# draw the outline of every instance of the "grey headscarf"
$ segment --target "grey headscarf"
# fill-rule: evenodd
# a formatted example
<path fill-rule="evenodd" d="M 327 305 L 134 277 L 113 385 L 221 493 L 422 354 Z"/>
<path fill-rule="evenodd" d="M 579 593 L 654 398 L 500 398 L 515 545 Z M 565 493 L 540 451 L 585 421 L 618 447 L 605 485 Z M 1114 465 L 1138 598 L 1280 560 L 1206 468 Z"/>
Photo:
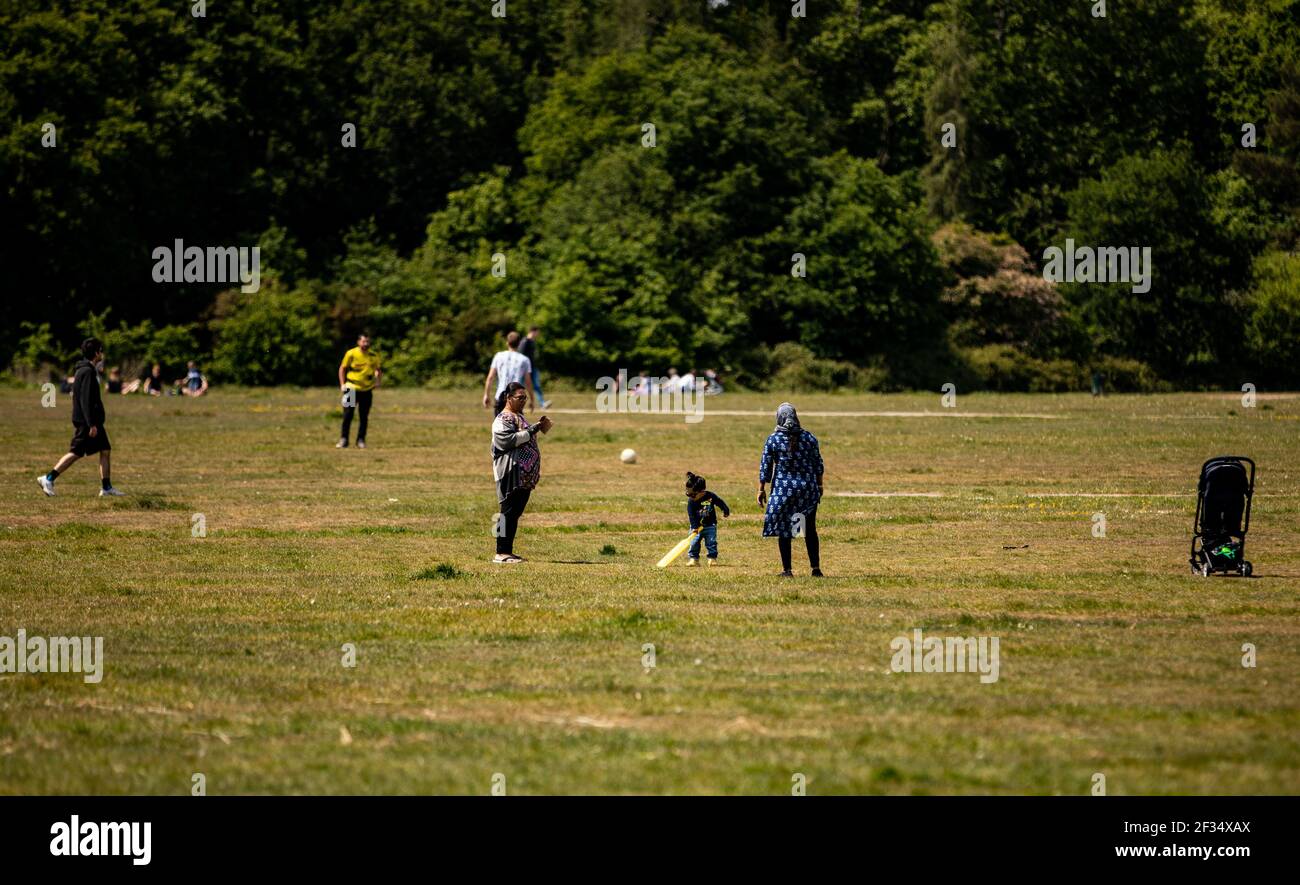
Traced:
<path fill-rule="evenodd" d="M 794 406 L 787 402 L 783 402 L 776 411 L 776 425 L 775 430 L 791 434 L 796 434 L 802 429 Z"/>

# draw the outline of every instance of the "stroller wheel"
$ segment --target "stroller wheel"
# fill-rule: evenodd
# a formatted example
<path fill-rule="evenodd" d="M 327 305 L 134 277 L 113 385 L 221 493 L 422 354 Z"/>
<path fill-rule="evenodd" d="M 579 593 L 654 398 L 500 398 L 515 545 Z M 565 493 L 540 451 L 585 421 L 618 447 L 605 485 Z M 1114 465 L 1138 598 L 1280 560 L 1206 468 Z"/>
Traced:
<path fill-rule="evenodd" d="M 1199 574 L 1203 577 L 1209 577 L 1211 573 L 1211 569 L 1210 565 L 1208 561 L 1202 563 L 1200 567 Z"/>
<path fill-rule="evenodd" d="M 1250 577 L 1253 572 L 1252 564 L 1248 561 L 1243 561 L 1239 568 L 1239 572 L 1242 577 Z"/>

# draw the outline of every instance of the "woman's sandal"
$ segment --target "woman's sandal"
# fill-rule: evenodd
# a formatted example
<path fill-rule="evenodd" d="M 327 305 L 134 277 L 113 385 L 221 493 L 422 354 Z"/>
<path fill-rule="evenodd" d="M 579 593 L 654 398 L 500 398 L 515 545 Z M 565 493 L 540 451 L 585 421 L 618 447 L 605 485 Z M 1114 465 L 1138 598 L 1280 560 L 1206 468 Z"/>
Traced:
<path fill-rule="evenodd" d="M 792 571 L 787 570 L 782 572 L 777 576 L 781 577 L 793 577 Z"/>
<path fill-rule="evenodd" d="M 823 573 L 821 572 L 820 568 L 813 568 L 811 571 L 811 577 L 823 577 Z"/>
<path fill-rule="evenodd" d="M 523 558 L 510 554 L 496 556 L 493 560 L 493 564 L 516 564 L 524 562 Z"/>

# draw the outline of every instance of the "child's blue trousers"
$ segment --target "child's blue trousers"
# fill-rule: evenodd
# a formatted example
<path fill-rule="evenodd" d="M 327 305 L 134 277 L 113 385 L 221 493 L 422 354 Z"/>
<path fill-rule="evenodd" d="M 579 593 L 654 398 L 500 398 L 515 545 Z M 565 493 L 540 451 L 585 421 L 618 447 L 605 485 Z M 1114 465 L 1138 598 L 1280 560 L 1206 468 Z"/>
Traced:
<path fill-rule="evenodd" d="M 717 525 L 711 525 L 704 527 L 692 542 L 688 552 L 688 558 L 698 558 L 702 539 L 706 547 L 708 559 L 716 559 L 718 555 L 717 544 Z"/>

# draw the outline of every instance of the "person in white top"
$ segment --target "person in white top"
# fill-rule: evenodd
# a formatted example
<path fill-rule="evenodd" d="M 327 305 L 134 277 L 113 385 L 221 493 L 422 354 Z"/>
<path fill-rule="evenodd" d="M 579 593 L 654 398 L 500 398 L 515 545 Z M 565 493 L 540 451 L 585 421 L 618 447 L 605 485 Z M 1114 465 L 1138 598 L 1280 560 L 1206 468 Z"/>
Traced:
<path fill-rule="evenodd" d="M 532 373 L 532 366 L 529 358 L 518 352 L 520 337 L 519 332 L 511 331 L 506 337 L 507 349 L 494 354 L 485 382 L 483 397 L 483 406 L 488 409 L 510 382 L 517 382 L 527 389 L 529 410 L 534 407 L 533 390 L 529 383 Z M 495 394 L 490 393 L 494 379 L 496 383 Z"/>
<path fill-rule="evenodd" d="M 689 391 L 694 392 L 697 383 L 695 370 L 692 367 L 685 375 L 681 376 L 679 383 L 679 388 L 684 392 Z"/>

